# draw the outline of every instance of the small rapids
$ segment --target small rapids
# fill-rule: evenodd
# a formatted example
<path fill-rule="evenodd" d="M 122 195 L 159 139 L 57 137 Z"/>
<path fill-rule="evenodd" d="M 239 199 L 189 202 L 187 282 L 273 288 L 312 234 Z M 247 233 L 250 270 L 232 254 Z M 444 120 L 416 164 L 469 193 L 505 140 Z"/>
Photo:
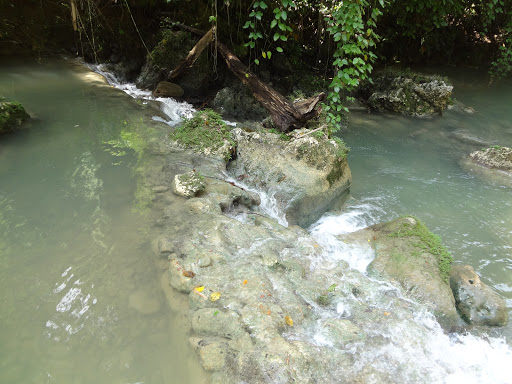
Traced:
<path fill-rule="evenodd" d="M 183 118 L 191 118 L 195 110 L 191 104 L 184 102 L 179 102 L 171 98 L 153 97 L 151 92 L 149 91 L 138 89 L 135 84 L 123 82 L 122 80 L 113 73 L 107 69 L 102 64 L 96 65 L 90 64 L 89 67 L 95 72 L 103 76 L 108 82 L 112 86 L 123 91 L 132 97 L 137 99 L 141 99 L 146 101 L 156 101 L 160 103 L 161 111 L 167 116 L 166 120 L 154 115 L 153 120 L 164 122 L 170 126 L 174 126 L 180 123 Z"/>
<path fill-rule="evenodd" d="M 366 275 L 366 268 L 374 257 L 374 252 L 370 247 L 349 245 L 339 240 L 337 235 L 353 232 L 377 223 L 382 213 L 382 208 L 368 200 L 349 204 L 343 213 L 337 215 L 327 214 L 310 227 L 309 231 L 324 249 L 321 260 L 312 260 L 313 268 L 325 268 L 327 274 L 329 269 L 341 260 L 346 261 L 352 269 L 362 273 L 349 273 L 343 284 L 364 287 L 372 292 L 365 299 L 371 301 L 374 308 L 386 317 L 395 317 L 392 321 L 382 322 L 373 318 L 367 325 L 359 323 L 370 338 L 364 343 L 354 343 L 351 350 L 357 362 L 353 369 L 358 370 L 370 365 L 378 371 L 387 373 L 393 382 L 493 383 L 512 383 L 512 378 L 507 368 L 512 364 L 512 350 L 504 338 L 482 334 L 478 335 L 453 333 L 445 334 L 433 316 L 420 305 L 404 297 L 400 289 L 389 283 L 376 280 Z M 337 303 L 337 311 L 340 318 L 357 318 L 358 298 L 354 297 L 353 301 Z M 322 333 L 313 332 L 309 337 L 321 345 L 333 345 Z M 374 315 L 368 314 L 369 320 Z"/>

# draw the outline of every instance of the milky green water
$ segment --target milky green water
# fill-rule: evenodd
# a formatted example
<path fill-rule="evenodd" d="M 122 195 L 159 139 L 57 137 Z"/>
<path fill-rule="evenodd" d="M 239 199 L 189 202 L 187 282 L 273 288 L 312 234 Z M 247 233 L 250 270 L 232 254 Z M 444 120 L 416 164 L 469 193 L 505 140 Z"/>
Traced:
<path fill-rule="evenodd" d="M 3 61 L 0 67 L 0 94 L 21 102 L 34 118 L 24 131 L 0 137 L 0 383 L 196 383 L 201 381 L 200 369 L 174 316 L 169 309 L 158 278 L 164 271 L 159 268 L 147 242 L 147 224 L 142 214 L 133 212 L 141 204 L 135 199 L 137 154 L 134 150 L 116 147 L 122 132 L 135 132 L 149 116 L 131 97 L 105 84 L 102 79 L 75 64 L 54 61 L 41 64 Z"/>
<path fill-rule="evenodd" d="M 461 161 L 471 152 L 493 144 L 512 147 L 512 83 L 503 83 L 489 88 L 483 76 L 475 71 L 453 71 L 446 73 L 455 84 L 454 96 L 456 100 L 474 108 L 475 113 L 466 113 L 457 108 L 445 112 L 444 116 L 430 119 L 409 118 L 385 114 L 351 113 L 348 132 L 343 133 L 342 137 L 350 148 L 349 163 L 353 177 L 352 196 L 356 199 L 349 204 L 356 206 L 365 205 L 369 224 L 392 219 L 404 214 L 411 214 L 423 220 L 432 231 L 441 236 L 444 244 L 451 252 L 456 262 L 471 264 L 487 283 L 507 299 L 508 309 L 512 310 L 512 183 L 510 178 L 487 178 L 466 168 Z M 512 331 L 509 325 L 505 332 L 511 344 Z"/>

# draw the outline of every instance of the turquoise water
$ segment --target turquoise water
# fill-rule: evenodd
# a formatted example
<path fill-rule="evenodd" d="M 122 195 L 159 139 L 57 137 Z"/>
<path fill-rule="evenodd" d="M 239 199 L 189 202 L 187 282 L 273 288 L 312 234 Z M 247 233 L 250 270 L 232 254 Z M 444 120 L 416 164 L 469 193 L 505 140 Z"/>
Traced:
<path fill-rule="evenodd" d="M 446 111 L 443 116 L 430 119 L 410 118 L 387 114 L 351 113 L 348 131 L 341 134 L 350 149 L 349 162 L 353 177 L 351 192 L 353 199 L 344 212 L 357 212 L 366 225 L 393 219 L 401 215 L 413 215 L 423 220 L 432 231 L 441 236 L 444 244 L 452 254 L 456 263 L 463 263 L 472 265 L 485 282 L 506 298 L 508 307 L 512 310 L 512 185 L 509 178 L 487 178 L 464 165 L 464 159 L 473 151 L 492 145 L 512 146 L 512 110 L 509 105 L 512 98 L 512 85 L 505 83 L 489 88 L 480 73 L 465 71 L 448 73 L 455 86 L 454 96 L 457 102 L 454 109 Z M 461 110 L 459 102 L 474 109 L 474 114 Z M 510 346 L 512 335 L 511 326 L 505 330 Z"/>
<path fill-rule="evenodd" d="M 138 132 L 150 116 L 134 99 L 106 84 L 103 78 L 72 62 L 53 61 L 38 64 L 23 62 L 3 62 L 0 68 L 0 95 L 22 102 L 33 118 L 23 131 L 0 137 L 0 346 L 0 383 L 149 383 L 200 382 L 200 368 L 188 345 L 177 318 L 171 313 L 158 278 L 164 271 L 165 265 L 159 265 L 147 242 L 147 223 L 136 196 L 136 174 L 133 170 L 138 164 L 138 154 L 131 148 L 121 148 L 127 133 Z"/>

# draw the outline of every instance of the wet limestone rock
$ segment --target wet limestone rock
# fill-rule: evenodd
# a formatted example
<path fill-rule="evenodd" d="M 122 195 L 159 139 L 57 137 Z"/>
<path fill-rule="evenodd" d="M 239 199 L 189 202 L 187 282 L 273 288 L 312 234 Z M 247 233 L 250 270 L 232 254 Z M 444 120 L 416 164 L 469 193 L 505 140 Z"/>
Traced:
<path fill-rule="evenodd" d="M 441 114 L 447 108 L 453 88 L 446 80 L 438 76 L 432 76 L 419 74 L 411 72 L 403 72 L 390 70 L 382 73 L 373 78 L 373 84 L 368 82 L 361 85 L 356 95 L 374 110 L 381 111 L 390 111 L 412 116 L 428 116 L 436 114 Z"/>
<path fill-rule="evenodd" d="M 452 268 L 450 275 L 450 283 L 455 299 L 458 310 L 464 320 L 466 320 L 469 324 L 493 326 L 505 326 L 508 321 L 508 314 L 505 301 L 495 292 L 489 287 L 481 281 L 479 277 L 471 266 L 467 265 L 457 265 Z"/>
<path fill-rule="evenodd" d="M 0 134 L 18 129 L 24 121 L 30 117 L 21 104 L 17 102 L 12 102 L 2 101 L 2 98 L 0 96 Z"/>
<path fill-rule="evenodd" d="M 309 131 L 306 129 L 294 130 L 292 140 L 283 140 L 282 136 L 267 131 L 247 132 L 238 128 L 231 132 L 237 143 L 237 154 L 236 159 L 228 164 L 228 170 L 231 175 L 244 183 L 265 191 L 276 200 L 276 204 L 285 214 L 289 225 L 295 224 L 306 227 L 318 220 L 325 211 L 348 195 L 351 182 L 351 173 L 346 159 L 347 151 L 339 142 L 323 137 L 319 138 L 312 135 L 303 135 Z"/>
<path fill-rule="evenodd" d="M 504 147 L 496 145 L 479 151 L 471 152 L 470 157 L 473 162 L 488 168 L 501 170 L 512 173 L 512 149 L 508 147 Z"/>
<path fill-rule="evenodd" d="M 178 98 L 184 96 L 184 92 L 183 88 L 179 85 L 171 82 L 165 81 L 160 81 L 157 85 L 153 93 L 154 97 L 174 98 Z"/>
<path fill-rule="evenodd" d="M 206 185 L 202 177 L 198 173 L 194 171 L 190 171 L 190 172 L 183 174 L 176 175 L 173 180 L 172 189 L 175 194 L 180 196 L 187 197 L 192 197 L 205 189 Z"/>
<path fill-rule="evenodd" d="M 438 238 L 429 231 L 421 221 L 412 217 L 403 217 L 392 221 L 372 226 L 352 234 L 351 237 L 363 243 L 370 243 L 375 250 L 376 256 L 368 268 L 370 272 L 392 281 L 396 281 L 407 295 L 425 305 L 431 309 L 441 325 L 446 329 L 458 324 L 458 317 L 455 306 L 455 301 L 448 281 L 450 266 L 452 259 L 441 244 Z"/>

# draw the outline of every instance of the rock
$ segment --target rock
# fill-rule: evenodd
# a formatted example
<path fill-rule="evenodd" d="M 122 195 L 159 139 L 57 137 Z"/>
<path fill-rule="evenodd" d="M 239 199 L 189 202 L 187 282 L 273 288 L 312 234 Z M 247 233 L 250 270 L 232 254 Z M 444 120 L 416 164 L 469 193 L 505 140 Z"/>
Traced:
<path fill-rule="evenodd" d="M 458 265 L 453 267 L 450 276 L 450 285 L 453 292 L 458 310 L 464 320 L 466 320 L 469 324 L 493 326 L 505 326 L 508 321 L 508 314 L 505 301 L 495 292 L 492 289 L 482 282 L 471 266 L 467 265 Z"/>
<path fill-rule="evenodd" d="M 206 185 L 202 177 L 198 173 L 194 171 L 189 172 L 184 174 L 180 174 L 175 176 L 173 181 L 172 188 L 173 192 L 177 195 L 187 197 L 192 197 L 206 188 Z"/>
<path fill-rule="evenodd" d="M 199 343 L 198 354 L 199 354 L 201 366 L 207 371 L 217 371 L 221 370 L 224 366 L 226 362 L 227 348 L 227 344 L 220 342 L 210 342 L 202 339 Z"/>
<path fill-rule="evenodd" d="M 359 238 L 362 243 L 370 243 L 375 250 L 376 256 L 368 268 L 370 272 L 390 280 L 395 281 L 401 286 L 405 294 L 430 308 L 442 326 L 447 329 L 458 324 L 458 317 L 455 306 L 455 301 L 448 280 L 451 257 L 442 246 L 438 238 L 427 230 L 424 224 L 412 217 L 403 217 L 387 223 L 375 225 L 352 234 L 352 238 Z"/>
<path fill-rule="evenodd" d="M 260 121 L 268 117 L 268 113 L 254 97 L 246 87 L 238 84 L 232 87 L 227 87 L 220 90 L 216 95 L 212 103 L 212 108 L 217 112 L 223 115 L 227 119 L 233 119 L 238 121 L 253 120 Z"/>
<path fill-rule="evenodd" d="M 0 97 L 0 134 L 18 129 L 24 121 L 30 117 L 21 104 L 17 102 L 9 102 L 3 101 Z"/>
<path fill-rule="evenodd" d="M 297 224 L 303 227 L 307 227 L 321 217 L 323 213 L 341 199 L 348 194 L 351 182 L 351 174 L 346 158 L 346 149 L 338 142 L 325 138 L 318 138 L 311 135 L 299 137 L 308 131 L 304 129 L 294 131 L 294 140 L 282 140 L 281 135 L 265 132 L 246 132 L 238 128 L 232 131 L 237 143 L 237 159 L 228 164 L 228 172 L 238 179 L 243 178 L 244 183 L 265 191 L 276 200 L 276 204 L 285 214 L 289 225 Z"/>
<path fill-rule="evenodd" d="M 195 311 L 192 317 L 192 330 L 197 334 L 201 335 L 218 336 L 230 339 L 236 339 L 241 337 L 245 332 L 242 327 L 239 319 L 239 315 L 235 312 L 230 310 L 225 311 L 214 308 L 204 308 Z"/>
<path fill-rule="evenodd" d="M 410 72 L 401 72 L 392 70 L 373 77 L 373 84 L 367 81 L 361 85 L 357 92 L 357 96 L 361 98 L 373 109 L 380 111 L 391 111 L 406 115 L 417 116 L 427 116 L 437 114 L 441 114 L 447 107 L 454 86 L 447 84 L 445 79 L 435 76 L 424 75 Z"/>
<path fill-rule="evenodd" d="M 365 332 L 354 324 L 348 319 L 327 319 L 322 324 L 323 332 L 329 341 L 331 341 L 335 347 L 341 348 L 345 345 L 349 343 L 355 342 L 362 341 L 366 338 Z"/>
<path fill-rule="evenodd" d="M 154 89 L 159 82 L 164 78 L 162 70 L 156 65 L 151 61 L 150 57 L 148 57 L 146 62 L 143 66 L 140 73 L 136 79 L 135 83 L 138 89 Z"/>
<path fill-rule="evenodd" d="M 157 85 L 153 93 L 153 97 L 162 97 L 166 98 L 167 97 L 178 98 L 184 95 L 184 89 L 179 85 L 171 82 L 165 81 L 160 81 Z"/>
<path fill-rule="evenodd" d="M 512 173 L 512 149 L 507 147 L 503 147 L 496 145 L 491 147 L 470 153 L 470 157 L 472 161 L 480 165 L 493 169 L 497 169 Z"/>
<path fill-rule="evenodd" d="M 169 284 L 178 291 L 183 292 L 189 293 L 197 284 L 197 280 L 194 279 L 196 273 L 181 264 L 178 260 L 171 260 L 169 265 L 168 274 Z"/>

